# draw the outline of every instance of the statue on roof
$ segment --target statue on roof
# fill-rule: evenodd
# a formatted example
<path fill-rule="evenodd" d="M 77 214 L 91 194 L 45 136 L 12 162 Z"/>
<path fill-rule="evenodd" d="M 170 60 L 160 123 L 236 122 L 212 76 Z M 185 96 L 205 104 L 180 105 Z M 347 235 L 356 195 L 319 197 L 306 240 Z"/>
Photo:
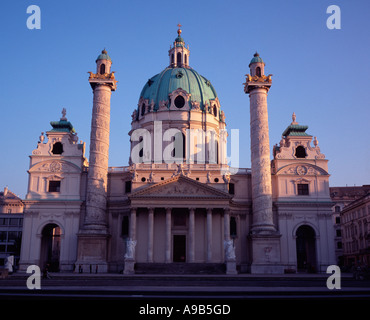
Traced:
<path fill-rule="evenodd" d="M 298 123 L 296 121 L 296 115 L 294 111 L 292 115 L 292 120 L 293 120 L 291 124 L 292 125 L 297 125 Z"/>
<path fill-rule="evenodd" d="M 61 114 L 62 112 L 62 118 L 59 120 L 63 120 L 66 121 L 67 120 L 66 115 L 66 110 L 67 109 L 63 108 Z"/>

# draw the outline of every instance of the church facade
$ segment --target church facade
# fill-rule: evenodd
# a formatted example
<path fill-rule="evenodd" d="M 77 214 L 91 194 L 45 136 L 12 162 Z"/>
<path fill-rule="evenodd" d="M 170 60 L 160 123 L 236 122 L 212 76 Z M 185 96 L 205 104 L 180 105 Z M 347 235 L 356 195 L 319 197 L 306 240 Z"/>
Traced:
<path fill-rule="evenodd" d="M 93 91 L 93 100 L 89 160 L 85 156 L 85 143 L 80 141 L 64 110 L 59 121 L 51 121 L 52 129 L 41 134 L 37 147 L 30 156 L 29 181 L 24 207 L 23 235 L 20 263 L 21 270 L 26 270 L 28 265 L 34 264 L 54 270 L 81 272 L 122 272 L 126 274 L 141 272 L 184 273 L 182 272 L 236 274 L 240 272 L 249 272 L 259 274 L 307 271 L 312 272 L 325 272 L 328 265 L 335 264 L 334 240 L 327 160 L 320 150 L 317 138 L 306 133 L 308 127 L 298 124 L 294 113 L 291 122 L 283 132 L 281 141 L 273 147 L 272 161 L 269 138 L 267 96 L 272 83 L 271 75 L 265 75 L 265 63 L 256 52 L 249 65 L 250 73 L 246 77 L 244 92 L 249 96 L 250 110 L 251 168 L 232 168 L 227 163 L 227 142 L 226 117 L 214 87 L 209 80 L 190 67 L 190 49 L 186 47 L 179 28 L 178 35 L 170 48 L 168 67 L 148 80 L 141 92 L 137 106 L 132 114 L 130 137 L 131 145 L 129 166 L 108 168 L 110 122 L 110 96 L 118 88 L 115 74 L 111 70 L 112 60 L 104 49 L 96 61 L 96 73 L 90 72 L 89 82 Z"/>

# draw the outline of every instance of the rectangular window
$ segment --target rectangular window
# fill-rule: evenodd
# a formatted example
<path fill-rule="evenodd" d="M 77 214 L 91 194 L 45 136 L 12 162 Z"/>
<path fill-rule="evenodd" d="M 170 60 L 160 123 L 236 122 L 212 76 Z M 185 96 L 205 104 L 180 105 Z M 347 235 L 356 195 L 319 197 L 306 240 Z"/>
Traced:
<path fill-rule="evenodd" d="M 19 233 L 15 231 L 9 231 L 8 234 L 8 242 L 12 241 L 16 241 L 18 238 Z"/>
<path fill-rule="evenodd" d="M 60 187 L 61 181 L 49 181 L 49 185 L 48 192 L 60 192 Z"/>
<path fill-rule="evenodd" d="M 237 236 L 237 225 L 236 218 L 234 217 L 230 217 L 230 237 L 232 238 L 236 238 Z"/>
<path fill-rule="evenodd" d="M 18 226 L 19 222 L 19 219 L 17 218 L 10 218 L 9 223 L 9 225 L 14 226 Z"/>
<path fill-rule="evenodd" d="M 309 185 L 307 184 L 297 184 L 298 191 L 298 195 L 309 195 Z"/>
<path fill-rule="evenodd" d="M 0 242 L 5 242 L 7 239 L 7 232 L 5 231 L 0 231 Z"/>
<path fill-rule="evenodd" d="M 234 195 L 235 193 L 235 187 L 234 183 L 229 183 L 229 194 Z"/>
<path fill-rule="evenodd" d="M 122 225 L 122 236 L 124 237 L 128 237 L 129 235 L 129 217 L 127 216 L 123 216 Z"/>
<path fill-rule="evenodd" d="M 125 193 L 130 193 L 131 191 L 131 185 L 132 187 L 131 181 L 126 181 L 125 184 Z"/>
<path fill-rule="evenodd" d="M 182 227 L 186 226 L 186 215 L 184 213 L 180 213 L 180 212 L 173 215 L 173 225 L 176 227 Z"/>
<path fill-rule="evenodd" d="M 0 225 L 4 225 L 2 226 L 6 225 L 4 226 L 8 225 L 8 223 L 9 219 L 7 218 L 0 218 Z"/>

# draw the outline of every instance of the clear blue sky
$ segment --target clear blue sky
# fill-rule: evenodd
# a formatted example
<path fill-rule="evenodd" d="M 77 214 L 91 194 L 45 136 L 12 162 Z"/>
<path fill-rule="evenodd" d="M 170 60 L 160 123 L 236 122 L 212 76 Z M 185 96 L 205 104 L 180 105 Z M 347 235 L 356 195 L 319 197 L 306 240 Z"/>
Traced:
<path fill-rule="evenodd" d="M 149 78 L 163 70 L 168 64 L 168 49 L 176 36 L 177 24 L 182 23 L 182 35 L 191 50 L 190 65 L 201 74 L 212 81 L 226 115 L 227 129 L 240 129 L 240 167 L 250 167 L 249 98 L 243 92 L 244 74 L 249 73 L 248 64 L 257 49 L 266 64 L 265 72 L 273 74 L 273 83 L 268 99 L 271 146 L 280 141 L 281 134 L 291 121 L 291 113 L 296 112 L 298 123 L 309 126 L 308 133 L 317 137 L 322 151 L 329 160 L 330 186 L 361 185 L 370 183 L 370 88 L 370 18 L 370 1 L 343 1 L 339 0 L 301 1 L 196 0 L 186 1 L 94 1 L 55 1 L 45 0 L 25 1 L 19 0 L 2 2 L 0 23 L 1 37 L 1 51 L 0 101 L 2 137 L 0 141 L 0 188 L 6 186 L 23 197 L 27 192 L 29 156 L 36 147 L 40 132 L 51 129 L 49 122 L 60 119 L 63 106 L 67 109 L 67 118 L 74 126 L 80 139 L 89 142 L 92 100 L 87 71 L 95 71 L 95 59 L 105 46 L 113 61 L 112 70 L 116 71 L 118 90 L 112 94 L 111 107 L 110 166 L 127 165 L 129 154 L 129 135 L 132 111 L 137 105 L 141 89 Z M 41 8 L 41 30 L 30 30 L 26 28 L 27 8 L 32 3 Z M 326 8 L 333 3 L 341 8 L 341 30 L 328 30 Z"/>

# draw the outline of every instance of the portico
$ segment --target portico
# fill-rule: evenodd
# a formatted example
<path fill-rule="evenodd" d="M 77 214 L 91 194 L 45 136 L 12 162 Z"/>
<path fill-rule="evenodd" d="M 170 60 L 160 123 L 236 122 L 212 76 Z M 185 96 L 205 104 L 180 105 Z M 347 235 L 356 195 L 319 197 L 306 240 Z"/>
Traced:
<path fill-rule="evenodd" d="M 169 263 L 176 262 L 199 263 L 225 263 L 224 241 L 230 240 L 230 222 L 229 205 L 230 195 L 214 188 L 204 185 L 182 175 L 180 175 L 166 181 L 142 189 L 130 195 L 131 205 L 129 238 L 137 241 L 134 260 L 138 262 L 147 263 Z"/>

